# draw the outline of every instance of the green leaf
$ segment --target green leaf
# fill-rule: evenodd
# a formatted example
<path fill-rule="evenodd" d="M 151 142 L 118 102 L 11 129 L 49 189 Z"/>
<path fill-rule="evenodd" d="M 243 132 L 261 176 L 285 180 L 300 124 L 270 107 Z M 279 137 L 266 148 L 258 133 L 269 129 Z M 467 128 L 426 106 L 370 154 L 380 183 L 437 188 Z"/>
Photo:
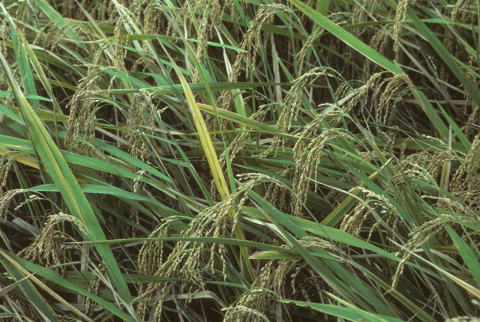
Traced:
<path fill-rule="evenodd" d="M 298 306 L 303 307 L 308 307 L 327 314 L 335 317 L 347 319 L 352 321 L 365 322 L 363 321 L 380 322 L 399 322 L 404 321 L 399 319 L 382 315 L 370 313 L 362 310 L 353 306 L 349 307 L 345 307 L 337 305 L 331 304 L 323 304 L 311 302 L 306 302 L 291 300 L 280 300 L 280 302 L 285 303 L 292 303 Z"/>
<path fill-rule="evenodd" d="M 121 198 L 145 202 L 145 203 L 154 205 L 166 211 L 162 215 L 166 217 L 177 214 L 174 210 L 166 206 L 154 199 L 148 198 L 138 194 L 129 192 L 122 189 L 111 186 L 105 185 L 83 184 L 78 184 L 84 193 L 103 194 L 115 196 Z M 59 191 L 58 186 L 51 184 L 43 184 L 45 185 L 36 186 L 28 189 L 29 191 L 34 192 L 54 192 Z"/>
<path fill-rule="evenodd" d="M 302 0 L 289 0 L 289 2 L 296 6 L 302 12 L 328 31 L 367 58 L 394 74 L 399 75 L 403 74 L 403 71 L 389 60 L 344 29 L 331 21 L 319 12 L 314 10 L 308 6 Z"/>
<path fill-rule="evenodd" d="M 22 118 L 20 117 L 13 111 L 4 105 L 0 103 L 0 112 L 4 113 L 6 115 L 17 122 L 23 125 L 24 124 L 25 124 Z"/>
<path fill-rule="evenodd" d="M 437 104 L 439 108 L 442 112 L 448 123 L 450 125 L 462 144 L 465 148 L 466 151 L 470 151 L 472 145 L 468 139 L 458 126 L 446 112 L 438 102 L 437 103 Z"/>
<path fill-rule="evenodd" d="M 478 288 L 480 289 L 480 265 L 479 261 L 475 255 L 475 254 L 468 244 L 456 233 L 449 224 L 446 228 L 450 236 L 456 245 L 459 252 L 464 262 L 473 276 L 476 282 Z"/>

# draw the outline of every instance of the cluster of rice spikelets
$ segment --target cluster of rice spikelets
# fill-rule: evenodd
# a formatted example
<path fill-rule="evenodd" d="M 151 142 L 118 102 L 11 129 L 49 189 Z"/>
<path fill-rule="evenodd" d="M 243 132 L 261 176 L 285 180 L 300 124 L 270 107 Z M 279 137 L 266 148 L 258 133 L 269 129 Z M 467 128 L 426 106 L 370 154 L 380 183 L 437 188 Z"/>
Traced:
<path fill-rule="evenodd" d="M 19 251 L 19 256 L 43 266 L 52 267 L 55 272 L 63 271 L 63 267 L 59 266 L 64 262 L 61 259 L 64 250 L 69 247 L 72 249 L 72 246 L 65 245 L 64 240 L 70 238 L 60 233 L 55 230 L 56 225 L 67 222 L 73 223 L 77 228 L 87 235 L 81 223 L 74 217 L 60 212 L 60 213 L 48 216 L 48 219 L 45 223 L 43 231 L 39 234 L 31 244 L 20 252 Z"/>
<path fill-rule="evenodd" d="M 329 129 L 324 131 L 318 136 L 313 139 L 305 148 L 296 152 L 297 157 L 296 161 L 295 172 L 292 189 L 293 193 L 291 199 L 295 200 L 292 207 L 292 213 L 297 216 L 302 216 L 303 210 L 303 203 L 306 199 L 310 184 L 310 179 L 312 176 L 316 180 L 317 173 L 316 169 L 320 164 L 325 147 L 329 141 L 339 138 L 347 138 L 352 139 L 351 135 L 344 131 L 337 129 Z M 315 183 L 315 193 L 317 188 Z"/>
<path fill-rule="evenodd" d="M 87 155 L 91 154 L 95 145 L 94 138 L 95 140 L 96 103 L 95 97 L 96 82 L 99 78 L 100 71 L 92 69 L 88 75 L 83 79 L 82 79 L 78 90 L 73 97 L 69 104 L 70 112 L 64 144 L 65 148 L 70 151 L 81 154 Z M 101 49 L 96 56 L 100 57 Z"/>
<path fill-rule="evenodd" d="M 10 170 L 14 164 L 15 160 L 15 155 L 10 155 L 10 158 L 8 155 L 4 154 L 0 159 L 0 198 L 2 198 L 4 194 L 4 187 L 6 186 L 8 177 Z M 1 215 L 1 210 L 0 213 Z"/>
<path fill-rule="evenodd" d="M 271 5 L 262 5 L 254 20 L 252 20 L 248 29 L 244 36 L 240 46 L 241 50 L 249 49 L 253 40 L 254 45 L 248 53 L 248 57 L 246 51 L 239 52 L 230 72 L 228 76 L 228 82 L 233 83 L 237 81 L 242 71 L 241 69 L 244 64 L 245 68 L 245 72 L 248 79 L 253 72 L 249 66 L 255 66 L 257 54 L 260 46 L 260 31 L 263 24 L 273 17 L 278 11 L 286 12 L 290 12 L 291 9 L 281 4 L 275 4 Z M 226 110 L 230 110 L 233 102 L 233 96 L 232 91 L 225 91 L 222 95 L 222 100 L 223 102 L 222 109 Z M 248 59 L 244 62 L 246 55 Z"/>

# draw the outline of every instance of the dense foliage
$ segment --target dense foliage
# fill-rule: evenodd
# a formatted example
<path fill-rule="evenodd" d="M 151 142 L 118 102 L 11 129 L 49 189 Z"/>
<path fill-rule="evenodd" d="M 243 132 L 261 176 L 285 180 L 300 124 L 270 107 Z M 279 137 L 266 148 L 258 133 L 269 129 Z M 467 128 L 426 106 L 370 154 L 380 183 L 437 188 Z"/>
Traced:
<path fill-rule="evenodd" d="M 480 64 L 479 2 L 471 0 L 304 0 L 98 0 L 3 0 L 0 9 L 0 317 L 21 321 L 346 321 L 476 321 L 480 313 L 480 176 Z"/>

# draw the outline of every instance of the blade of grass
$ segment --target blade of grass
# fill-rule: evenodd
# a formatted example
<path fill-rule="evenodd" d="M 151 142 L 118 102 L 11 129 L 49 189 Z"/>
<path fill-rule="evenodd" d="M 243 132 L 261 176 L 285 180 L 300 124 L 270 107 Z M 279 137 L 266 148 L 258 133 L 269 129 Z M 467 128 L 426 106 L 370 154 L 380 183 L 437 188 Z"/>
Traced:
<path fill-rule="evenodd" d="M 319 12 L 312 9 L 300 0 L 289 0 L 289 2 L 296 6 L 300 11 L 309 17 L 321 26 L 330 32 L 358 52 L 382 67 L 396 75 L 400 75 L 404 72 L 389 60 L 344 29 L 331 21 Z"/>
<path fill-rule="evenodd" d="M 456 245 L 459 253 L 465 263 L 472 274 L 476 282 L 478 288 L 480 289 L 480 265 L 479 261 L 475 255 L 475 254 L 468 244 L 453 230 L 451 226 L 448 225 L 446 228 L 450 236 Z"/>
<path fill-rule="evenodd" d="M 45 321 L 59 321 L 51 307 L 48 305 L 43 297 L 37 290 L 33 285 L 33 284 L 30 280 L 26 280 L 20 284 L 20 288 L 33 306 L 35 307 L 38 313 L 43 319 Z M 0 250 L 0 261 L 5 269 L 13 276 L 15 280 L 22 280 L 25 275 L 19 270 L 17 266 L 13 264 L 9 258 Z"/>
<path fill-rule="evenodd" d="M 308 307 L 327 314 L 336 317 L 359 322 L 365 321 L 378 322 L 397 322 L 404 321 L 399 319 L 380 315 L 371 313 L 352 306 L 350 307 L 345 307 L 333 304 L 324 304 L 291 300 L 280 300 L 280 302 L 288 304 L 291 303 L 301 307 Z"/>

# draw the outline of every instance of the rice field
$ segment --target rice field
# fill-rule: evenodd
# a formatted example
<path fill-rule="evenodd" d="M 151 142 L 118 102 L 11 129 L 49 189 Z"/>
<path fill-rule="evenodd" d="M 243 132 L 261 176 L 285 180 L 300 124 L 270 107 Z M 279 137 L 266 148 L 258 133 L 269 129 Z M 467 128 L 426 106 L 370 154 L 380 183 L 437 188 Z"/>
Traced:
<path fill-rule="evenodd" d="M 480 321 L 480 36 L 479 31 L 480 3 L 469 0 L 181 0 L 1 0 L 0 13 L 0 317 L 8 321 L 254 321 L 391 321 Z"/>

